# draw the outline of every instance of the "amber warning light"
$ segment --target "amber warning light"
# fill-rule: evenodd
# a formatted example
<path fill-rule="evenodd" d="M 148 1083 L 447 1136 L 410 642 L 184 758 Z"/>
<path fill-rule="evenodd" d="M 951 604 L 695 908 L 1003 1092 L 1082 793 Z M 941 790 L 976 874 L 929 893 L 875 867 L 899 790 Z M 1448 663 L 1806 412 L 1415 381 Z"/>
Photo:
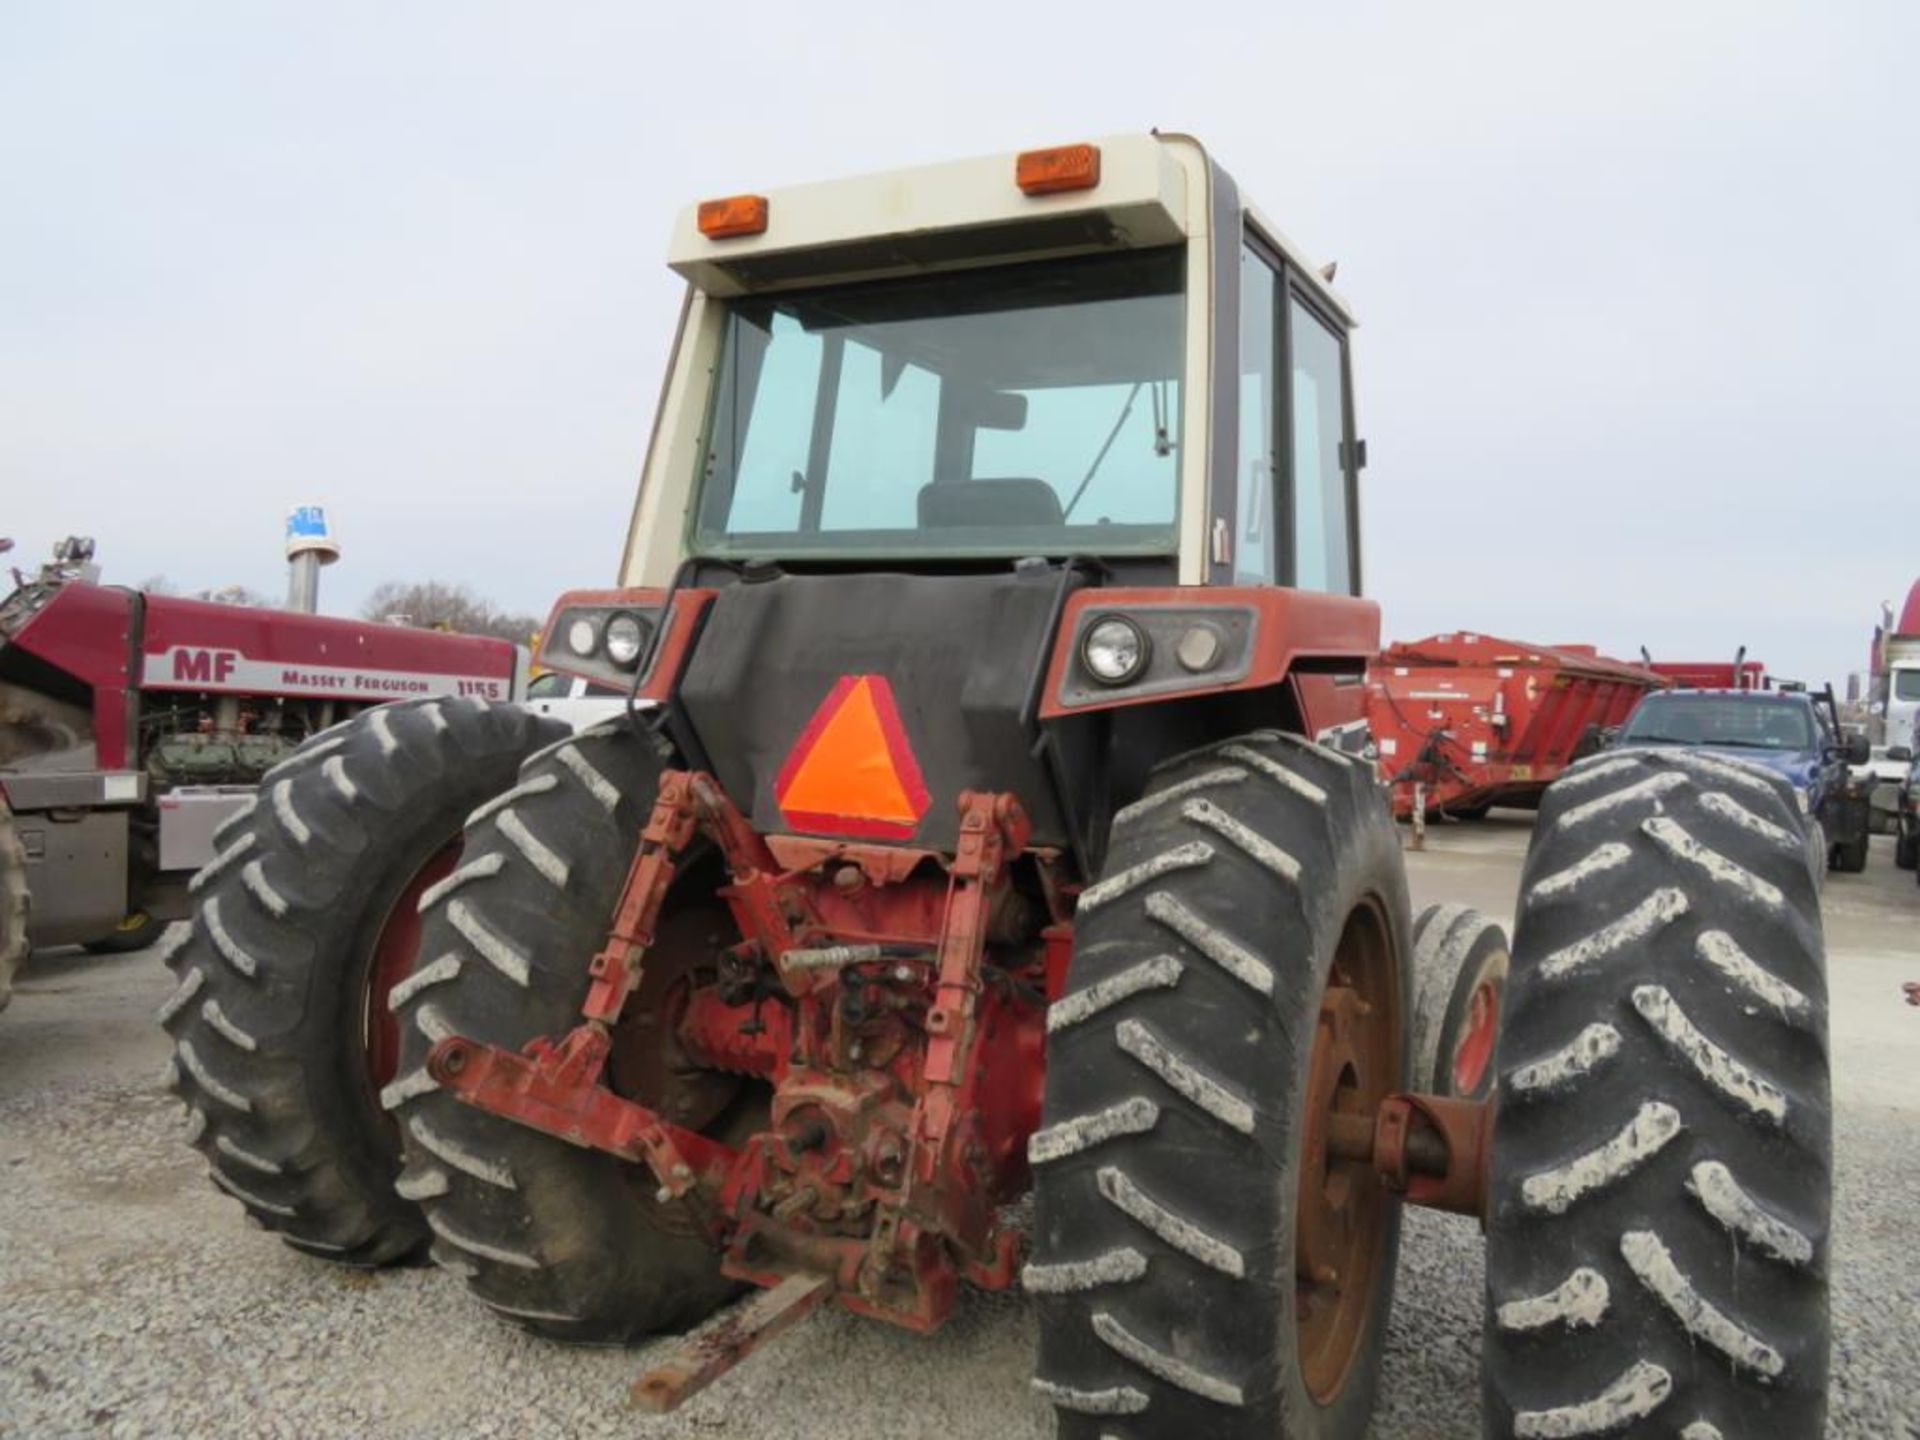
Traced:
<path fill-rule="evenodd" d="M 1092 188 L 1098 185 L 1100 178 L 1100 150 L 1089 143 L 1023 152 L 1017 156 L 1016 177 L 1020 189 L 1029 196 Z"/>
<path fill-rule="evenodd" d="M 697 224 L 701 233 L 712 240 L 762 234 L 768 229 L 769 203 L 766 197 L 757 195 L 741 195 L 700 202 L 697 212 Z"/>

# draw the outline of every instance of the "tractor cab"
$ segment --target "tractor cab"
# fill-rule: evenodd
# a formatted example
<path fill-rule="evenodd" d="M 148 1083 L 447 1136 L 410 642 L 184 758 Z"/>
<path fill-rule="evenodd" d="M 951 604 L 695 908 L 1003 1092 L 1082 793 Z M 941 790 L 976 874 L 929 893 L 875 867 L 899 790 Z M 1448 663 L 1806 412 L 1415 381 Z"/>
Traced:
<path fill-rule="evenodd" d="M 1374 607 L 1359 599 L 1358 472 L 1347 354 L 1351 314 L 1316 268 L 1243 202 L 1232 179 L 1190 138 L 1138 135 L 704 202 L 679 217 L 669 259 L 689 287 L 617 590 L 564 597 L 539 661 L 668 705 L 673 738 L 712 769 L 761 830 L 895 840 L 951 852 L 963 789 L 1011 790 L 1023 796 L 1041 842 L 1098 865 L 1108 815 L 1144 784 L 1146 757 L 1260 725 L 1334 732 L 1359 720 L 1357 676 L 1378 635 Z M 879 778 L 839 787 L 802 741 L 831 726 L 851 696 Z"/>

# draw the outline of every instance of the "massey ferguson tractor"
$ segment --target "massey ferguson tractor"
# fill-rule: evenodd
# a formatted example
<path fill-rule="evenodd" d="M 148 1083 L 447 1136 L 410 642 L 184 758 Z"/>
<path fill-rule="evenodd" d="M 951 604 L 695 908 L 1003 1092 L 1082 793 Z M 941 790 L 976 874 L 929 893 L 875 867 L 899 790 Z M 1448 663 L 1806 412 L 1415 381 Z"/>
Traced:
<path fill-rule="evenodd" d="M 1332 742 L 1356 733 L 1379 615 L 1362 597 L 1348 306 L 1193 139 L 1162 133 L 703 202 L 678 222 L 670 263 L 689 286 L 617 586 L 559 599 L 539 662 L 629 695 L 626 713 L 574 736 L 483 700 L 434 697 L 377 708 L 305 745 L 267 774 L 261 804 L 224 827 L 164 1010 L 192 1135 L 220 1187 L 300 1250 L 363 1266 L 430 1251 L 506 1320 L 556 1338 L 609 1344 L 691 1327 L 751 1286 L 760 1293 L 635 1382 L 635 1400 L 666 1409 L 818 1303 L 930 1332 L 968 1287 L 1025 1287 L 1042 1319 L 1034 1386 L 1069 1437 L 1359 1437 L 1375 1399 L 1405 1204 L 1477 1216 L 1487 1235 L 1484 1425 L 1491 1436 L 1817 1437 L 1828 1363 L 1829 1118 L 1823 937 L 1796 804 L 1782 779 L 1739 763 L 1658 749 L 1592 757 L 1544 796 L 1511 952 L 1493 922 L 1455 906 L 1412 920 L 1395 829 L 1373 767 Z"/>
<path fill-rule="evenodd" d="M 238 810 L 250 807 L 260 778 L 319 731 L 399 696 L 514 697 L 518 651 L 509 642 L 412 630 L 299 613 L 204 602 L 96 584 L 92 541 L 75 537 L 59 544 L 54 559 L 0 600 L 0 1008 L 28 947 L 76 943 L 107 952 L 138 949 L 156 940 L 168 921 L 188 915 L 191 876 L 213 856 L 212 832 Z"/>

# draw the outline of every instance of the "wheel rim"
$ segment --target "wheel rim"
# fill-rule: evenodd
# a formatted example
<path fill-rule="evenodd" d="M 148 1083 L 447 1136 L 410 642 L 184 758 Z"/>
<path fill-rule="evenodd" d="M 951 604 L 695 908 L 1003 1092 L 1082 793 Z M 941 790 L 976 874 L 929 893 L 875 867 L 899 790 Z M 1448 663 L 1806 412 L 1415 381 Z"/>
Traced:
<path fill-rule="evenodd" d="M 426 890 L 452 872 L 462 850 L 458 837 L 436 852 L 414 875 L 395 900 L 381 926 L 368 967 L 362 1006 L 362 1041 L 367 1077 L 376 1096 L 397 1074 L 400 1043 L 398 1022 L 390 1011 L 389 998 L 392 987 L 409 974 L 417 957 L 422 927 L 418 904 Z"/>
<path fill-rule="evenodd" d="M 706 979 L 718 950 L 739 939 L 729 909 L 714 896 L 699 888 L 702 877 L 696 876 L 672 896 L 656 925 L 638 990 L 630 997 L 612 1033 L 606 1080 L 613 1093 L 652 1107 L 674 1123 L 738 1147 L 770 1123 L 771 1088 L 743 1074 L 707 1068 L 682 1045 L 681 1026 L 694 993 Z M 654 1227 L 690 1237 L 707 1235 L 705 1219 L 694 1207 L 645 1204 L 640 1211 Z M 636 1195 L 651 1203 L 658 1184 L 647 1166 L 624 1167 Z"/>
<path fill-rule="evenodd" d="M 1370 1118 L 1399 1084 L 1400 1009 L 1397 961 L 1383 907 L 1371 897 L 1349 915 L 1323 992 L 1308 1076 L 1295 1235 L 1297 1341 L 1300 1372 L 1314 1402 L 1325 1407 L 1339 1395 L 1369 1334 L 1376 1275 L 1393 1215 L 1392 1201 L 1367 1162 L 1331 1156 L 1329 1139 L 1335 1116 Z"/>
<path fill-rule="evenodd" d="M 1466 1030 L 1453 1056 L 1452 1075 L 1454 1093 L 1459 1096 L 1471 1096 L 1477 1092 L 1486 1076 L 1498 1031 L 1499 995 L 1493 979 L 1481 979 L 1470 999 Z"/>

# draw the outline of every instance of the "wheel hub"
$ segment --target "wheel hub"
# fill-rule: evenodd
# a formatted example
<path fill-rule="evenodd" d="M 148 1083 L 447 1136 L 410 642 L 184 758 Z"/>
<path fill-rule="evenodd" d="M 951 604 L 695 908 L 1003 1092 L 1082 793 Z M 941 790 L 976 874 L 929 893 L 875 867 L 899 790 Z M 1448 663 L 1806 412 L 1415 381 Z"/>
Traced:
<path fill-rule="evenodd" d="M 1367 1333 L 1378 1264 L 1392 1216 L 1392 1203 L 1369 1162 L 1347 1157 L 1333 1142 L 1334 1130 L 1366 1125 L 1398 1082 L 1398 978 L 1391 940 L 1382 914 L 1370 902 L 1350 918 L 1321 1000 L 1305 1098 L 1295 1232 L 1296 1313 L 1301 1374 L 1313 1399 L 1324 1407 L 1339 1394 Z"/>
<path fill-rule="evenodd" d="M 1483 979 L 1476 987 L 1470 999 L 1466 1027 L 1452 1059 L 1451 1073 L 1456 1096 L 1473 1096 L 1484 1080 L 1493 1054 L 1498 1027 L 1499 1009 L 1498 991 L 1492 979 Z"/>

